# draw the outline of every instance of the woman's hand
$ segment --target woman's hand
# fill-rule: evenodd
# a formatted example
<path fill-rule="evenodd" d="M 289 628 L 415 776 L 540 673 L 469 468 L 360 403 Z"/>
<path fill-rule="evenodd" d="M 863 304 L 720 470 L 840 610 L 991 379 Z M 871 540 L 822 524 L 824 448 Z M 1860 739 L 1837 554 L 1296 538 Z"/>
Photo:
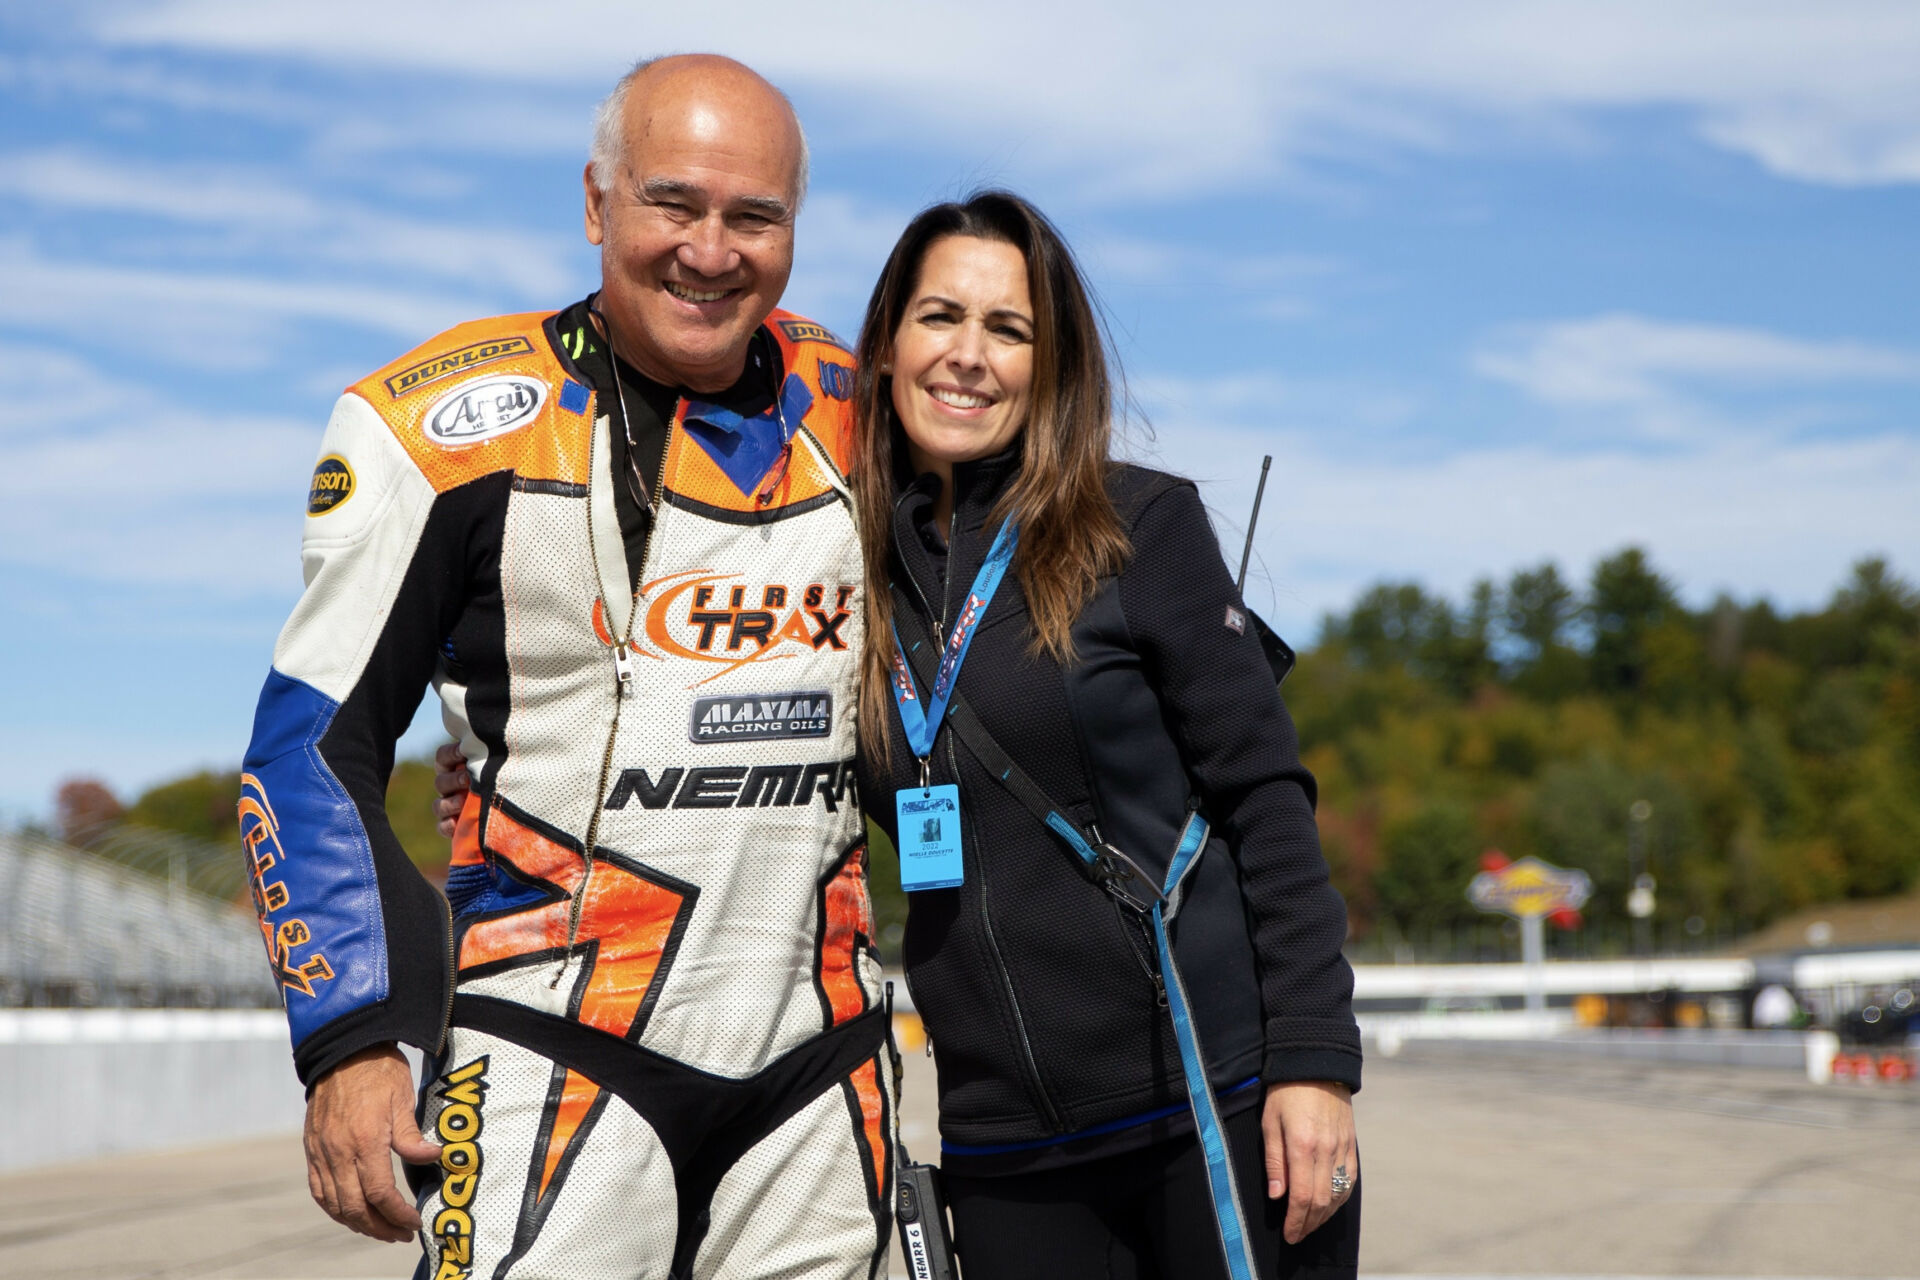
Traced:
<path fill-rule="evenodd" d="M 435 753 L 436 773 L 434 783 L 440 797 L 433 805 L 439 832 L 450 840 L 454 833 L 458 817 L 465 803 L 471 784 L 466 761 L 457 744 L 449 742 L 440 746 Z"/>
<path fill-rule="evenodd" d="M 1359 1175 L 1355 1132 L 1350 1091 L 1346 1085 L 1327 1081 L 1276 1083 L 1266 1089 L 1262 1119 L 1269 1199 L 1277 1199 L 1292 1191 L 1282 1233 L 1289 1244 L 1297 1244 L 1326 1221 L 1347 1199 Z M 1337 1176 L 1348 1190 L 1336 1193 L 1334 1185 Z"/>

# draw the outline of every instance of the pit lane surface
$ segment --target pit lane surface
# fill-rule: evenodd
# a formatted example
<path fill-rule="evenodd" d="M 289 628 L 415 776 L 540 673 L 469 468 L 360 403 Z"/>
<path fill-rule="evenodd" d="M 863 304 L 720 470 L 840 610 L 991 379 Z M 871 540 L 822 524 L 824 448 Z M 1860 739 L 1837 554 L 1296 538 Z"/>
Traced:
<path fill-rule="evenodd" d="M 1617 1062 L 1551 1062 L 1477 1055 L 1469 1047 L 1421 1044 L 1394 1059 L 1370 1059 L 1358 1105 L 1366 1191 L 1362 1273 L 1411 1277 L 1548 1276 L 1894 1277 L 1920 1274 L 1920 1087 L 1810 1086 L 1787 1074 Z M 219 1277 L 230 1280 L 334 1280 L 411 1274 L 416 1246 L 381 1246 L 328 1223 L 307 1197 L 297 1136 L 194 1150 L 96 1161 L 0 1177 L 0 1274 L 10 1278 Z M 931 1063 L 910 1054 L 904 1109 L 907 1142 L 917 1154 L 933 1152 Z"/>
<path fill-rule="evenodd" d="M 1789 1072 L 1626 1062 L 1492 1058 L 1461 1044 L 1412 1047 L 1399 1059 L 1371 1059 L 1357 1104 L 1366 1192 L 1362 1267 L 1367 1273 L 1444 1274 L 1811 1276 L 1910 1276 L 1920 1273 L 1920 1090 L 1912 1086 L 1813 1086 Z"/>

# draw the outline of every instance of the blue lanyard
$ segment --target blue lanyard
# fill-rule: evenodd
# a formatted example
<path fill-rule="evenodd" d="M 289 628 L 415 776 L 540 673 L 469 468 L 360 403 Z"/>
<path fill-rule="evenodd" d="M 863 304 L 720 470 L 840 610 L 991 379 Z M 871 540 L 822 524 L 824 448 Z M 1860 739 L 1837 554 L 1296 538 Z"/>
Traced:
<path fill-rule="evenodd" d="M 893 691 L 908 743 L 916 758 L 923 762 L 931 755 L 936 736 L 947 711 L 965 655 L 1011 562 L 1018 540 L 1018 531 L 1010 520 L 1003 522 L 974 581 L 961 612 L 946 643 L 934 684 L 923 704 L 918 693 L 895 627 L 894 632 Z"/>

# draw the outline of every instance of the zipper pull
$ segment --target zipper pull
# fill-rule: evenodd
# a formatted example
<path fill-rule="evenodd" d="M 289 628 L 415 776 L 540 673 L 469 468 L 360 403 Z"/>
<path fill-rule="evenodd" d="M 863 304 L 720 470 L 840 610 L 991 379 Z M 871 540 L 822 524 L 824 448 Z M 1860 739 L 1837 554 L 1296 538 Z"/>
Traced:
<path fill-rule="evenodd" d="M 612 647 L 617 683 L 622 689 L 631 681 L 633 674 L 633 667 L 629 654 L 629 644 L 616 642 Z"/>

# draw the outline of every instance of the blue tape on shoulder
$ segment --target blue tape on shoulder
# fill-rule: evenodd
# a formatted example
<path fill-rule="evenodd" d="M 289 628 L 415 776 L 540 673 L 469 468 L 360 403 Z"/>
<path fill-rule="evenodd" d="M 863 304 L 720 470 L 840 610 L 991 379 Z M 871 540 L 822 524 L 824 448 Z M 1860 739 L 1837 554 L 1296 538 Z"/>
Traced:
<path fill-rule="evenodd" d="M 343 1015 L 387 998 L 390 989 L 384 924 L 369 839 L 356 806 L 320 755 L 318 745 L 338 712 L 338 704 L 309 685 L 272 670 L 262 691 L 243 768 L 240 826 L 254 900 L 274 973 L 281 986 L 293 1042 L 297 1047 L 311 1032 Z"/>
<path fill-rule="evenodd" d="M 560 406 L 567 411 L 577 415 L 585 412 L 589 401 L 588 389 L 578 381 L 568 379 L 563 384 L 559 399 Z"/>

